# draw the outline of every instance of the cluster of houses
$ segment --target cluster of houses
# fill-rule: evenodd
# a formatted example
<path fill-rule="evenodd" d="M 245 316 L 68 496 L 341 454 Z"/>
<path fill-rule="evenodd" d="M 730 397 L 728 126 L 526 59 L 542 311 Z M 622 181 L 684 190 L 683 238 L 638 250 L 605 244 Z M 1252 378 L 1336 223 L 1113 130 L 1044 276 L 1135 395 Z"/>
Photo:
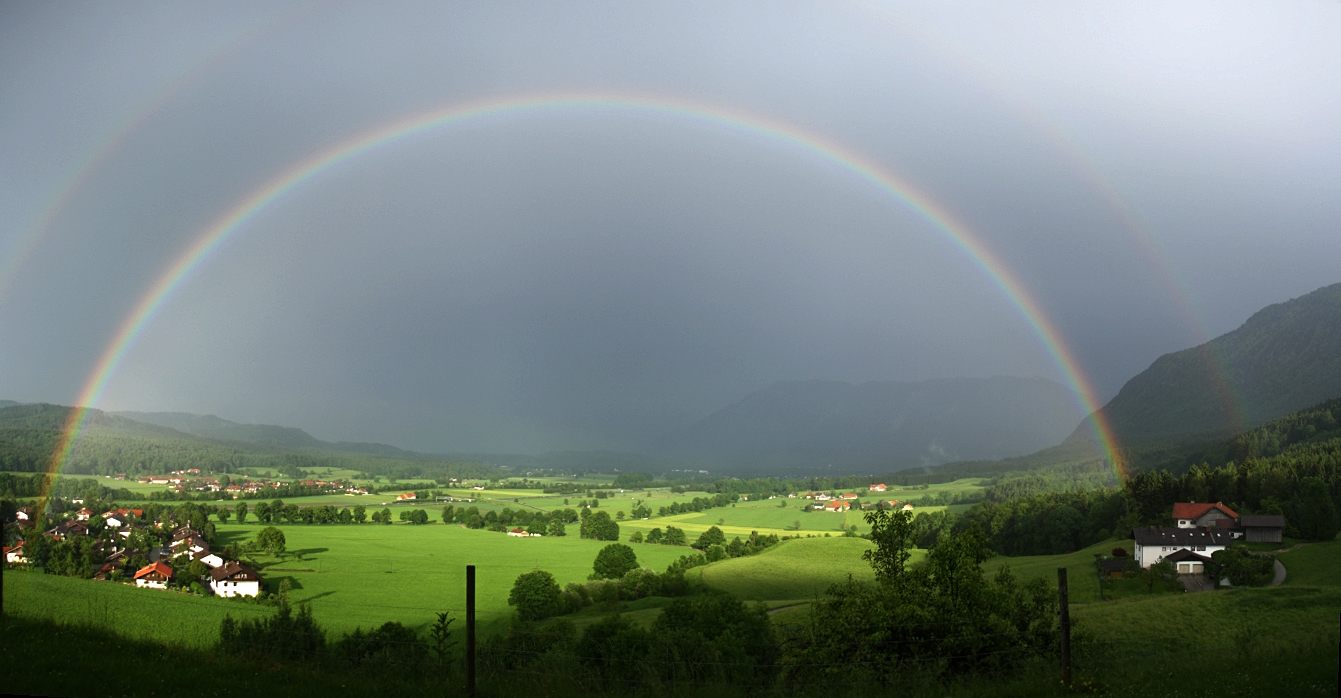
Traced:
<path fill-rule="evenodd" d="M 200 469 L 187 469 L 172 472 L 168 475 L 143 476 L 137 480 L 143 484 L 153 484 L 169 486 L 179 491 L 217 492 L 221 491 L 237 496 L 247 493 L 256 493 L 297 484 L 330 493 L 368 494 L 367 488 L 359 487 L 344 481 L 303 480 L 295 483 L 281 480 L 262 479 L 256 480 L 241 478 L 226 485 L 221 485 L 217 477 L 200 477 Z"/>
<path fill-rule="evenodd" d="M 914 509 L 913 505 L 899 500 L 893 500 L 874 502 L 859 502 L 860 496 L 855 493 L 833 494 L 821 492 L 816 493 L 812 492 L 800 496 L 805 499 L 811 500 L 816 503 L 810 505 L 811 509 L 835 512 L 846 511 L 853 508 L 860 509 L 872 506 L 878 506 L 897 510 L 910 511 Z M 877 487 L 883 488 L 883 485 L 871 485 L 873 491 L 882 491 L 873 489 Z"/>
<path fill-rule="evenodd" d="M 100 514 L 106 529 L 114 530 L 114 535 L 95 541 L 94 550 L 103 560 L 93 566 L 93 580 L 108 581 L 120 576 L 130 578 L 136 586 L 164 589 L 175 583 L 184 587 L 197 580 L 219 597 L 258 596 L 264 581 L 255 570 L 236 561 L 229 561 L 213 551 L 200 532 L 188 526 L 182 526 L 173 531 L 169 545 L 153 546 L 147 550 L 129 549 L 125 543 L 136 530 L 148 530 L 150 525 L 136 522 L 144 513 L 138 509 L 117 509 Z M 19 536 L 43 535 L 54 541 L 64 541 L 73 536 L 91 536 L 87 521 L 95 514 L 87 509 L 78 510 L 74 519 L 64 521 L 40 533 L 31 528 L 33 512 L 26 508 L 19 511 L 13 530 L 6 530 L 6 539 L 16 538 L 14 545 L 3 548 L 5 562 L 13 564 L 28 564 Z M 176 571 L 165 561 L 174 559 L 188 563 L 199 562 L 209 571 L 199 579 L 175 579 Z M 148 560 L 148 564 L 136 566 L 131 562 L 137 559 Z M 162 524 L 154 523 L 153 528 L 159 528 Z"/>
<path fill-rule="evenodd" d="M 1173 526 L 1152 526 L 1133 529 L 1135 542 L 1134 559 L 1141 568 L 1148 568 L 1152 565 L 1165 560 L 1174 564 L 1179 574 L 1201 574 L 1213 553 L 1225 549 L 1236 539 L 1251 542 L 1281 542 L 1285 519 L 1282 515 L 1239 515 L 1221 502 L 1211 503 L 1175 503 L 1172 513 Z"/>

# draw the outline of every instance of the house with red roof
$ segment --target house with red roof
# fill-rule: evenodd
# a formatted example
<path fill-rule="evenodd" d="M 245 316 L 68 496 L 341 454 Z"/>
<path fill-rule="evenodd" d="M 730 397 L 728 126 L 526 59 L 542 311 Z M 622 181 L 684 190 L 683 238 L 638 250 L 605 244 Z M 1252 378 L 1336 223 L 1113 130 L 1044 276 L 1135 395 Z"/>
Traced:
<path fill-rule="evenodd" d="M 887 488 L 885 484 L 882 483 L 878 484 L 874 484 L 869 486 L 869 491 L 874 492 L 884 492 Z"/>
<path fill-rule="evenodd" d="M 23 555 L 22 540 L 16 545 L 11 547 L 7 546 L 3 547 L 4 559 L 6 563 L 19 564 L 26 564 L 29 560 Z"/>
<path fill-rule="evenodd" d="M 1215 526 L 1219 526 L 1218 520 L 1236 521 L 1240 516 L 1221 502 L 1214 503 L 1174 503 L 1172 517 L 1175 521 L 1178 528 L 1203 528 Z"/>
<path fill-rule="evenodd" d="M 166 589 L 173 576 L 173 569 L 168 565 L 161 562 L 152 562 L 135 573 L 134 578 L 136 586 Z"/>

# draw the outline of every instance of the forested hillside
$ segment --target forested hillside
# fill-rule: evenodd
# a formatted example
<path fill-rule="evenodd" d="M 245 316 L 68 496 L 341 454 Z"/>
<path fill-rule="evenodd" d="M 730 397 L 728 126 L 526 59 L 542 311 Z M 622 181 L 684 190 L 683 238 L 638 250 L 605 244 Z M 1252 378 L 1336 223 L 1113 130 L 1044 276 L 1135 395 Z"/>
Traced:
<path fill-rule="evenodd" d="M 482 478 L 498 477 L 498 467 L 476 462 L 439 459 L 427 456 L 378 455 L 319 448 L 298 449 L 205 438 L 95 410 L 88 410 L 79 436 L 75 441 L 63 470 L 66 475 L 127 475 L 158 474 L 189 468 L 222 473 L 237 472 L 243 468 L 257 468 L 288 476 L 326 468 L 354 470 L 369 475 L 409 479 Z M 0 470 L 23 472 L 44 472 L 49 470 L 72 408 L 45 404 L 0 407 Z"/>
<path fill-rule="evenodd" d="M 1200 346 L 1161 356 L 1145 371 L 1130 380 L 1102 410 L 1124 447 L 1139 447 L 1153 442 L 1196 436 L 1223 438 L 1341 394 L 1341 284 L 1335 284 L 1283 303 L 1268 306 L 1253 315 L 1241 327 Z M 1088 421 L 1077 428 L 1071 439 L 1092 439 Z"/>
<path fill-rule="evenodd" d="M 1337 512 L 1341 502 L 1341 398 L 1268 423 L 1222 442 L 1200 454 L 1200 458 L 1193 466 L 1181 460 L 1131 477 L 1122 487 L 1063 492 L 1054 490 L 1055 484 L 1034 473 L 1004 479 L 986 490 L 987 501 L 959 517 L 944 515 L 921 520 L 921 535 L 934 540 L 936 531 L 965 528 L 975 522 L 982 527 L 995 551 L 1009 555 L 1051 554 L 1075 550 L 1111 537 L 1126 538 L 1133 527 L 1144 525 L 1170 525 L 1170 513 L 1174 502 L 1223 502 L 1240 514 L 1285 514 L 1287 536 L 1329 541 L 1341 528 Z"/>

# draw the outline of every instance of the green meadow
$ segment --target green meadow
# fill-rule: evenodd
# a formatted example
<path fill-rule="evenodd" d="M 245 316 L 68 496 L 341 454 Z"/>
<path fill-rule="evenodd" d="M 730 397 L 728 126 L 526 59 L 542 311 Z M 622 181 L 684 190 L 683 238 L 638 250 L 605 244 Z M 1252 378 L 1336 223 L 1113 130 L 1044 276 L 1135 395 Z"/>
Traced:
<path fill-rule="evenodd" d="M 811 601 L 825 592 L 832 584 L 843 581 L 850 575 L 857 579 L 874 580 L 874 575 L 870 566 L 861 556 L 864 551 L 871 549 L 871 541 L 856 537 L 836 537 L 832 538 L 805 538 L 785 541 L 756 555 L 726 560 L 690 570 L 687 576 L 700 578 L 705 585 L 731 594 L 744 600 L 780 603 L 798 601 Z"/>
<path fill-rule="evenodd" d="M 505 601 L 517 576 L 539 568 L 551 572 L 560 584 L 586 580 L 598 551 L 608 543 L 569 537 L 520 538 L 440 524 L 425 525 L 283 525 L 287 550 L 283 557 L 255 556 L 269 589 L 274 590 L 286 579 L 291 583 L 290 601 L 311 605 L 315 617 L 330 631 L 341 633 L 394 621 L 422 630 L 442 610 L 464 619 L 466 564 L 476 565 L 477 615 L 483 629 L 505 626 L 514 615 Z M 238 617 L 272 613 L 272 609 L 237 600 L 204 598 L 170 592 L 23 572 L 6 572 L 4 593 L 5 611 L 69 622 L 90 620 L 134 638 L 155 638 L 192 644 L 212 644 L 224 613 Z M 691 549 L 657 545 L 633 545 L 641 565 L 660 571 Z M 254 537 L 258 526 L 230 524 L 218 526 L 220 546 Z"/>

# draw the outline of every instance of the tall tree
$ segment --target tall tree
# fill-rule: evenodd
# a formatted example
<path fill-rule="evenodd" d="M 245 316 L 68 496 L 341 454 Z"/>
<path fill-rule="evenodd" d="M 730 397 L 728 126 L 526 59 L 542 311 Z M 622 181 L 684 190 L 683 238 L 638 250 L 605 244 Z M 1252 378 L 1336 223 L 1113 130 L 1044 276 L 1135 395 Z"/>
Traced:
<path fill-rule="evenodd" d="M 594 560 L 591 579 L 620 579 L 628 572 L 638 567 L 636 555 L 632 548 L 624 544 L 614 543 L 603 547 Z"/>

